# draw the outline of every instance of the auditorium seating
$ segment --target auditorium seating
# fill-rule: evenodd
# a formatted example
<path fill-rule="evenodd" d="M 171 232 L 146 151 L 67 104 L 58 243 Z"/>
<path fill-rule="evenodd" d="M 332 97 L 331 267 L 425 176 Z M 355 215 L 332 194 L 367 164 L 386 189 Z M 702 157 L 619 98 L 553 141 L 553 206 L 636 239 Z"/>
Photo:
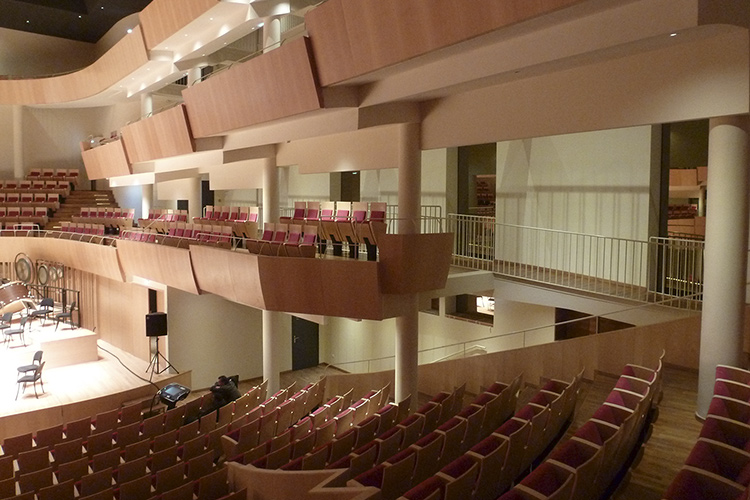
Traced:
<path fill-rule="evenodd" d="M 121 231 L 132 228 L 134 223 L 134 219 L 135 209 L 130 209 L 111 206 L 100 206 L 96 207 L 82 207 L 79 214 L 71 217 L 73 223 L 85 223 L 100 224 L 107 227 L 117 228 Z"/>
<path fill-rule="evenodd" d="M 663 496 L 666 500 L 683 499 L 690 500 L 701 499 L 732 500 L 747 499 L 749 495 L 750 471 L 750 371 L 725 365 L 717 365 L 715 375 L 714 394 L 699 436 L 683 466 Z"/>
<path fill-rule="evenodd" d="M 655 396 L 661 380 L 663 353 L 655 369 L 631 365 L 625 367 L 617 383 L 604 402 L 587 422 L 576 431 L 570 439 L 561 443 L 552 450 L 544 461 L 510 490 L 501 496 L 501 500 L 524 498 L 589 498 L 596 499 L 610 496 L 629 468 L 639 460 L 643 442 L 648 438 L 648 429 L 654 417 Z M 544 386 L 550 389 L 554 387 L 553 382 Z M 627 386 L 638 390 L 630 391 L 623 386 Z M 641 387 L 640 382 L 647 383 L 648 387 Z M 635 377 L 636 372 L 644 378 Z"/>

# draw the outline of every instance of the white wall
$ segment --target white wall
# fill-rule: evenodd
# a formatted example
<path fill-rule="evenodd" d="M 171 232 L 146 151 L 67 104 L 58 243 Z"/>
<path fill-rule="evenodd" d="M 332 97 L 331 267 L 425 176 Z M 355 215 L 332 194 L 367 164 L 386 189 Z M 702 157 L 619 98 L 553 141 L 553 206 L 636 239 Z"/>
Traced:
<path fill-rule="evenodd" d="M 169 359 L 178 370 L 183 371 L 192 370 L 192 380 L 193 388 L 202 388 L 209 387 L 219 375 L 239 374 L 241 380 L 262 376 L 262 311 L 234 303 L 210 294 L 198 296 L 169 287 L 167 293 L 167 305 L 169 332 Z"/>
<path fill-rule="evenodd" d="M 645 240 L 648 236 L 649 180 L 651 165 L 651 126 L 638 127 L 502 142 L 497 144 L 497 221 L 506 223 L 608 236 Z"/>

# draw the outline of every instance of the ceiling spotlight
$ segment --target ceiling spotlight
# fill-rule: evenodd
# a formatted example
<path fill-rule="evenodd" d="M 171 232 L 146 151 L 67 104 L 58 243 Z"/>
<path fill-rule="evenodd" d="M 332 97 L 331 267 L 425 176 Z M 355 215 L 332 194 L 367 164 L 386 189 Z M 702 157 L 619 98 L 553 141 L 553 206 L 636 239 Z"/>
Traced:
<path fill-rule="evenodd" d="M 258 24 L 257 27 L 260 28 L 264 26 L 264 22 L 262 22 Z"/>
<path fill-rule="evenodd" d="M 672 33 L 668 36 L 673 37 L 677 36 L 678 33 L 674 32 L 676 33 Z"/>
<path fill-rule="evenodd" d="M 129 34 L 133 32 L 133 29 L 131 28 L 129 28 L 125 31 Z"/>

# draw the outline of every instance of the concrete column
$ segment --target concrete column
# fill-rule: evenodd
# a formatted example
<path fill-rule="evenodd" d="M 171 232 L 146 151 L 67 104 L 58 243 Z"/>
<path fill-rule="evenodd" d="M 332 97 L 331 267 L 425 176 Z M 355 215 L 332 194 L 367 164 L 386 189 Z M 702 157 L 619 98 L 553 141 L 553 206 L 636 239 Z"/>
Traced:
<path fill-rule="evenodd" d="M 276 17 L 271 17 L 264 21 L 262 37 L 263 43 L 263 51 L 266 52 L 278 48 L 281 37 L 281 25 L 280 18 Z"/>
<path fill-rule="evenodd" d="M 280 324 L 282 313 L 264 310 L 262 314 L 263 328 L 263 377 L 268 380 L 268 393 L 276 392 L 280 387 L 280 354 L 278 353 L 280 341 L 279 337 L 281 330 Z M 263 222 L 277 222 L 279 217 L 279 177 L 274 158 L 268 158 L 264 167 L 263 188 Z"/>
<path fill-rule="evenodd" d="M 263 222 L 278 222 L 279 216 L 279 179 L 278 170 L 275 162 L 275 158 L 268 158 L 264 167 L 264 172 L 262 196 L 263 200 L 262 206 L 263 216 Z"/>
<path fill-rule="evenodd" d="M 151 94 L 145 93 L 141 95 L 141 117 L 147 117 L 153 113 L 153 99 Z"/>
<path fill-rule="evenodd" d="M 703 307 L 701 327 L 698 402 L 697 416 L 702 417 L 706 415 L 713 393 L 716 364 L 742 365 L 745 297 L 745 284 L 747 273 L 748 231 L 748 169 L 750 165 L 749 142 L 750 120 L 745 115 L 710 119 L 708 166 L 709 205 L 706 212 L 707 217 L 703 280 Z"/>
<path fill-rule="evenodd" d="M 15 105 L 12 107 L 13 119 L 13 166 L 14 178 L 19 179 L 23 179 L 25 176 L 23 148 L 23 106 L 19 105 Z"/>
<path fill-rule="evenodd" d="M 268 393 L 272 394 L 278 391 L 280 387 L 281 355 L 278 351 L 281 343 L 279 337 L 282 331 L 282 327 L 281 322 L 284 314 L 280 312 L 262 310 L 262 332 L 263 354 L 263 378 L 268 380 Z"/>
<path fill-rule="evenodd" d="M 152 206 L 154 194 L 154 188 L 153 184 L 145 184 L 141 186 L 142 192 L 142 202 L 141 213 L 140 217 L 146 219 Z M 136 215 L 135 220 L 139 218 L 137 213 Z"/>
<path fill-rule="evenodd" d="M 189 70 L 187 76 L 187 86 L 189 87 L 193 85 L 201 79 L 202 75 L 202 71 L 200 67 L 194 67 Z"/>
<path fill-rule="evenodd" d="M 398 234 L 414 234 L 420 232 L 421 194 L 421 165 L 420 128 L 418 124 L 406 124 L 401 139 L 398 178 Z M 404 305 L 404 314 L 396 318 L 395 375 L 395 400 L 400 402 L 411 394 L 411 409 L 415 409 L 418 401 L 418 351 L 419 329 L 419 305 L 418 294 L 408 294 L 399 298 Z"/>
<path fill-rule="evenodd" d="M 189 179 L 190 184 L 189 188 L 188 209 L 188 220 L 191 221 L 193 217 L 202 217 L 202 212 L 201 199 L 202 195 L 201 184 L 201 178 L 196 176 L 196 177 Z"/>

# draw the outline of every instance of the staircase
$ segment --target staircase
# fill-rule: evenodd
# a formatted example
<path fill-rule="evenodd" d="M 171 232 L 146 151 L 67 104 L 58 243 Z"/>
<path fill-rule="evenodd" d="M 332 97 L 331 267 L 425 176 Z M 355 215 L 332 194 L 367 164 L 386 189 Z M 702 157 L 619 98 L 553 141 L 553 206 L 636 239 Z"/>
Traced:
<path fill-rule="evenodd" d="M 94 191 L 88 190 L 75 190 L 70 193 L 61 204 L 60 207 L 49 220 L 44 230 L 60 230 L 62 221 L 72 221 L 72 216 L 80 214 L 80 208 L 85 207 L 110 206 L 117 207 L 118 205 L 111 190 Z"/>

